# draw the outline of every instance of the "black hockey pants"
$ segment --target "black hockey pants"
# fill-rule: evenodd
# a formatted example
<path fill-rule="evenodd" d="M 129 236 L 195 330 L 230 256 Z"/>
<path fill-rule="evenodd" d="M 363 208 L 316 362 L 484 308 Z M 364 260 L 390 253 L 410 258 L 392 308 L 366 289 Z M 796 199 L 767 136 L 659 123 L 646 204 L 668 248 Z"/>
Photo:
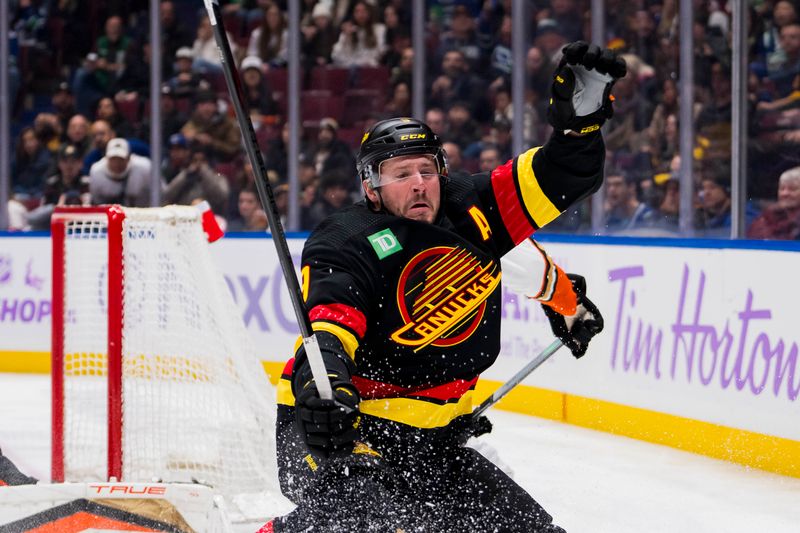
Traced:
<path fill-rule="evenodd" d="M 280 405 L 277 437 L 279 477 L 283 494 L 299 505 L 292 513 L 275 519 L 275 533 L 306 531 L 324 533 L 394 533 L 400 530 L 406 533 L 539 533 L 564 533 L 563 529 L 552 524 L 552 518 L 532 497 L 501 470 L 474 449 L 456 445 L 424 453 L 388 454 L 382 458 L 360 453 L 330 458 L 315 471 L 310 466 L 307 451 L 296 433 L 292 408 Z"/>

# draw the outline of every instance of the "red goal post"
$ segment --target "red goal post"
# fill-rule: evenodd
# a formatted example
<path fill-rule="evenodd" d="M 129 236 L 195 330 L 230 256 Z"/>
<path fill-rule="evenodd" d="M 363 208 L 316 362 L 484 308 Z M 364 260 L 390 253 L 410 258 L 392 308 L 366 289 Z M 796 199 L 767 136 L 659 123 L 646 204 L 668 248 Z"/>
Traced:
<path fill-rule="evenodd" d="M 93 481 L 109 479 L 131 482 L 201 482 L 213 487 L 233 502 L 241 494 L 278 493 L 274 441 L 274 393 L 224 280 L 213 261 L 198 209 L 186 206 L 145 209 L 105 206 L 56 209 L 52 219 L 52 481 Z"/>

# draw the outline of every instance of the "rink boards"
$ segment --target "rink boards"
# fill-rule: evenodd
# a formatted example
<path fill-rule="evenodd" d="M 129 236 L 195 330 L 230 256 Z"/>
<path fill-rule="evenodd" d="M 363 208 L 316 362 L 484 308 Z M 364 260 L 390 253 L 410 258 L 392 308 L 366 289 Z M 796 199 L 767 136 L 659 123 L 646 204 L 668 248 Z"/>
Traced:
<path fill-rule="evenodd" d="M 605 332 L 594 340 L 588 354 L 577 361 L 563 348 L 502 402 L 502 408 L 655 442 L 800 478 L 800 328 L 796 325 L 800 264 L 800 246 L 751 242 L 551 237 L 542 239 L 548 251 L 565 271 L 582 273 L 587 279 L 589 295 L 605 316 Z M 48 372 L 50 328 L 50 247 L 47 235 L 0 235 L 0 372 Z M 298 331 L 272 242 L 261 235 L 229 236 L 212 246 L 212 251 L 241 311 L 244 322 L 263 353 L 266 368 L 275 378 L 290 352 Z M 478 393 L 486 395 L 523 366 L 553 339 L 548 324 L 537 305 L 504 290 L 503 351 L 496 365 L 485 373 Z M 289 239 L 297 264 L 303 241 L 302 237 Z"/>

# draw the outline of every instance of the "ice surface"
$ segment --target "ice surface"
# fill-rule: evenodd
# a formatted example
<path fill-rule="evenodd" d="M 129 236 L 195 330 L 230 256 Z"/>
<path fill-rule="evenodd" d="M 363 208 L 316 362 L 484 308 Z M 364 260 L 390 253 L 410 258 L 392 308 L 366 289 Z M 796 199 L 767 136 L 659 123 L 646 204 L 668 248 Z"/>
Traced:
<path fill-rule="evenodd" d="M 659 446 L 554 422 L 490 409 L 488 413 L 494 424 L 493 433 L 482 438 L 485 454 L 493 453 L 513 471 L 515 479 L 539 501 L 569 533 L 750 533 L 755 532 L 800 533 L 800 479 L 776 475 Z M 0 447 L 26 474 L 49 480 L 50 419 L 49 377 L 15 374 L 0 374 Z"/>

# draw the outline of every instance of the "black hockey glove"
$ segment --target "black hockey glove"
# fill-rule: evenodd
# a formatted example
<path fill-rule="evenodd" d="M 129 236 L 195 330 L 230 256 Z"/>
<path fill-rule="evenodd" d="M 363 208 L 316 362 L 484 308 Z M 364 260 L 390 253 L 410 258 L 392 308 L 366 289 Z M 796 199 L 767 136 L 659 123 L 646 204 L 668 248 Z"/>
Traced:
<path fill-rule="evenodd" d="M 326 457 L 335 452 L 342 451 L 349 453 L 358 437 L 359 407 L 360 398 L 357 390 L 351 382 L 338 379 L 334 374 L 332 378 L 333 400 L 321 400 L 315 381 L 308 382 L 296 398 L 295 407 L 297 427 L 309 450 L 316 455 Z"/>
<path fill-rule="evenodd" d="M 464 446 L 471 437 L 478 437 L 491 432 L 493 428 L 491 421 L 487 417 L 483 415 L 476 417 L 471 414 L 467 414 L 455 419 L 451 424 L 450 431 L 455 443 L 459 446 Z"/>
<path fill-rule="evenodd" d="M 579 358 L 585 354 L 591 339 L 603 330 L 604 324 L 603 318 L 596 306 L 586 297 L 586 285 L 585 278 L 576 274 L 566 274 L 571 281 L 577 297 L 577 310 L 575 315 L 571 316 L 562 315 L 546 305 L 541 305 L 550 323 L 554 335 L 563 342 L 566 347 L 570 349 L 574 357 Z"/>
<path fill-rule="evenodd" d="M 613 116 L 611 90 L 616 80 L 625 76 L 627 71 L 625 61 L 609 49 L 602 49 L 596 45 L 591 45 L 583 41 L 576 41 L 565 46 L 562 51 L 563 55 L 554 76 L 551 91 L 551 99 L 547 114 L 549 122 L 555 130 L 564 133 L 574 132 L 580 134 L 586 134 L 599 130 L 605 121 Z"/>

